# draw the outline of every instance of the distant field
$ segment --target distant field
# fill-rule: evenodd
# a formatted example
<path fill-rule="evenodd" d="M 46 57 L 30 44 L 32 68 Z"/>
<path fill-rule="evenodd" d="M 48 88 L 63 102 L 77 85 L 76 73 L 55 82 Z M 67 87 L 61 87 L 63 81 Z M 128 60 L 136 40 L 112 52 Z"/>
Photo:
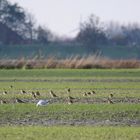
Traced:
<path fill-rule="evenodd" d="M 47 69 L 41 70 L 43 69 L 23 70 L 16 70 L 18 69 L 10 70 L 2 70 L 1 68 L 0 73 L 0 79 L 5 78 L 19 78 L 21 79 L 28 78 L 26 79 L 31 78 L 41 79 L 46 78 L 61 78 L 59 79 L 68 78 L 76 78 L 74 79 L 81 78 L 87 78 L 91 79 L 98 78 L 116 78 L 114 79 L 123 78 L 133 78 L 131 79 L 137 78 L 135 79 L 140 78 L 140 69 L 86 69 L 88 70 L 84 69 Z"/>

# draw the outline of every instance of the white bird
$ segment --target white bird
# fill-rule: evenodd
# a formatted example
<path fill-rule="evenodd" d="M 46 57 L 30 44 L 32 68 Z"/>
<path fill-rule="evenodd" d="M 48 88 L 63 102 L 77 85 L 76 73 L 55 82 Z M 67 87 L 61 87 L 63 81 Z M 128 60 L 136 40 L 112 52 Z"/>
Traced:
<path fill-rule="evenodd" d="M 35 105 L 38 106 L 44 106 L 49 104 L 49 100 L 39 100 L 37 104 Z"/>

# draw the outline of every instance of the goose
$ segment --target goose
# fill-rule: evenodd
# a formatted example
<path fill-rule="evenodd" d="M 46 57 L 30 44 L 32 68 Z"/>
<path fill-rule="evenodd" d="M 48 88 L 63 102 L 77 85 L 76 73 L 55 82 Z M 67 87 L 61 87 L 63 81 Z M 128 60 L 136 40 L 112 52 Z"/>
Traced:
<path fill-rule="evenodd" d="M 36 105 L 37 106 L 45 106 L 49 104 L 49 100 L 39 100 Z"/>

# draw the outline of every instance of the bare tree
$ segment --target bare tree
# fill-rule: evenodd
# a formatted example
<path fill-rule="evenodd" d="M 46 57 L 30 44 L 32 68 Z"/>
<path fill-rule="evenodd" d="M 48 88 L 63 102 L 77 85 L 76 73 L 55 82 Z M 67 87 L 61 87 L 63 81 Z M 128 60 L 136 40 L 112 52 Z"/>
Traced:
<path fill-rule="evenodd" d="M 37 39 L 38 43 L 41 43 L 46 44 L 50 42 L 52 40 L 53 36 L 50 30 L 45 27 L 39 26 L 37 30 Z"/>
<path fill-rule="evenodd" d="M 91 15 L 86 22 L 80 23 L 80 30 L 76 38 L 77 40 L 81 42 L 89 48 L 91 48 L 89 49 L 95 51 L 97 50 L 97 46 L 100 44 L 102 44 L 106 42 L 106 37 L 103 31 L 103 29 L 100 25 L 100 21 L 99 18 L 94 15 Z"/>
<path fill-rule="evenodd" d="M 26 19 L 24 25 L 25 23 L 25 32 L 24 30 L 25 37 L 29 39 L 30 41 L 31 44 L 35 38 L 35 33 L 36 35 L 35 31 L 36 33 L 35 24 L 36 26 L 36 21 L 33 15 L 29 13 L 26 13 Z"/>

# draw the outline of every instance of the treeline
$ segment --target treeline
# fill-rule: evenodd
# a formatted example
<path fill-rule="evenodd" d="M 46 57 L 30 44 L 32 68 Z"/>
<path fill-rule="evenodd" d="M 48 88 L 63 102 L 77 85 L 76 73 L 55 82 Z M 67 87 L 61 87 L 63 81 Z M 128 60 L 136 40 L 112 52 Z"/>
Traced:
<path fill-rule="evenodd" d="M 90 15 L 88 19 L 85 21 L 79 24 L 78 32 L 75 38 L 61 38 L 54 34 L 47 28 L 41 25 L 37 26 L 36 21 L 33 15 L 27 12 L 21 7 L 16 3 L 14 4 L 11 3 L 7 0 L 0 0 L 0 44 L 36 44 L 34 43 L 43 44 L 47 44 L 51 42 L 71 42 L 75 43 L 75 42 L 87 47 L 90 49 L 94 50 L 98 49 L 98 46 L 103 45 L 111 45 L 113 46 L 118 45 L 122 45 L 130 47 L 139 47 L 140 45 L 140 25 L 136 23 L 125 25 L 120 25 L 122 24 L 112 22 L 107 24 L 101 22 L 99 18 L 94 15 Z"/>
<path fill-rule="evenodd" d="M 124 25 L 114 22 L 106 23 L 100 22 L 100 19 L 94 15 L 91 15 L 88 19 L 88 20 L 82 23 L 80 23 L 80 29 L 75 39 L 78 41 L 83 43 L 84 45 L 90 47 L 88 48 L 98 49 L 99 44 L 100 45 L 104 46 L 105 45 L 116 46 L 121 45 L 119 46 L 133 47 L 140 47 L 140 25 L 136 23 Z"/>
<path fill-rule="evenodd" d="M 7 0 L 0 0 L 0 39 L 0 43 L 3 44 L 31 44 L 35 42 L 42 43 L 40 42 L 47 43 L 48 43 L 49 39 L 53 37 L 51 37 L 51 32 L 46 28 L 41 26 L 37 26 L 36 28 L 36 23 L 35 19 L 33 15 L 27 12 L 21 7 L 16 3 L 14 4 L 11 3 Z"/>

